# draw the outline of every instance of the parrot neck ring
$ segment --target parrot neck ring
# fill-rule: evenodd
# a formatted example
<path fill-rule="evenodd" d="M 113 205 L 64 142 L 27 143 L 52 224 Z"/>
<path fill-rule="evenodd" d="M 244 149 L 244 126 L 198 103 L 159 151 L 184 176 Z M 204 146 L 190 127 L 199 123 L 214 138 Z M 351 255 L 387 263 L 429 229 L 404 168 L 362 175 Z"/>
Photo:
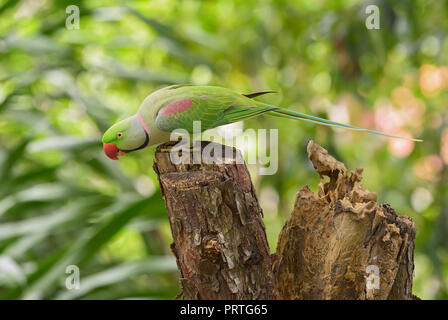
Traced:
<path fill-rule="evenodd" d="M 145 139 L 144 143 L 140 146 L 136 148 L 132 149 L 119 149 L 120 152 L 128 153 L 130 152 L 139 150 L 144 148 L 148 145 L 149 141 L 149 136 L 147 132 L 145 130 Z"/>
<path fill-rule="evenodd" d="M 136 115 L 139 122 L 145 132 L 145 139 L 144 143 L 140 146 L 136 148 L 132 149 L 120 149 L 119 151 L 123 153 L 126 153 L 139 150 L 144 148 L 148 145 L 149 141 L 149 138 L 150 134 L 145 122 L 139 113 L 136 114 Z"/>
<path fill-rule="evenodd" d="M 149 131 L 146 125 L 146 124 L 143 119 L 139 113 L 136 114 L 136 115 L 139 122 L 143 128 L 147 135 L 148 136 L 150 135 Z"/>

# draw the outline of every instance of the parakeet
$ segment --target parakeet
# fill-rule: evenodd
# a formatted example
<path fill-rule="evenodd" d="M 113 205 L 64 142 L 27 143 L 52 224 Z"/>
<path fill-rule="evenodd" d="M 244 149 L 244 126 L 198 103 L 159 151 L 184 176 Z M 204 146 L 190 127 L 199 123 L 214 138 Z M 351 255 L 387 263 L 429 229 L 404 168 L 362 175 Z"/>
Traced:
<path fill-rule="evenodd" d="M 104 152 L 110 159 L 117 160 L 118 156 L 150 146 L 170 141 L 170 133 L 176 129 L 184 129 L 193 134 L 193 121 L 201 121 L 201 131 L 232 123 L 264 114 L 274 116 L 305 121 L 321 125 L 367 132 L 394 138 L 421 141 L 417 139 L 402 137 L 377 131 L 361 128 L 328 120 L 267 104 L 253 99 L 258 96 L 273 92 L 268 91 L 245 94 L 241 94 L 226 88 L 214 86 L 200 86 L 183 84 L 166 87 L 149 94 L 142 103 L 136 114 L 118 122 L 109 128 L 104 134 L 102 139 Z"/>

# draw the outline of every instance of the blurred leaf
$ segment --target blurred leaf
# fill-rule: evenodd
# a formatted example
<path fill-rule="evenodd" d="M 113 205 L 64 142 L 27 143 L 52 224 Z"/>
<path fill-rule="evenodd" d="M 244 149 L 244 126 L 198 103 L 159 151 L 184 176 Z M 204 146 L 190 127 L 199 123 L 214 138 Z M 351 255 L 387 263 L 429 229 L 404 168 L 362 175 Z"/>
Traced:
<path fill-rule="evenodd" d="M 160 273 L 172 272 L 177 270 L 176 262 L 174 257 L 160 257 L 154 256 L 149 259 L 144 261 L 127 262 L 113 267 L 99 273 L 82 278 L 82 281 L 80 290 L 75 290 L 62 292 L 60 295 L 56 296 L 56 299 L 75 299 L 87 294 L 87 293 L 100 287 L 111 285 L 127 280 L 136 275 L 144 273 L 152 275 Z"/>
<path fill-rule="evenodd" d="M 121 205 L 123 208 L 111 214 L 107 220 L 100 224 L 95 225 L 83 232 L 74 245 L 69 248 L 65 254 L 52 265 L 48 267 L 38 279 L 28 287 L 23 295 L 24 299 L 35 298 L 42 298 L 45 293 L 60 279 L 64 277 L 65 268 L 69 265 L 76 265 L 82 269 L 82 266 L 115 234 L 137 215 L 141 214 L 144 208 L 152 203 L 152 198 L 139 200 Z"/>
<path fill-rule="evenodd" d="M 0 255 L 0 286 L 11 286 L 19 284 L 20 285 L 25 285 L 26 279 L 21 268 L 11 257 L 5 256 Z"/>
<path fill-rule="evenodd" d="M 97 139 L 82 139 L 77 137 L 71 136 L 64 136 L 56 137 L 57 136 L 44 139 L 34 141 L 30 143 L 27 149 L 28 152 L 40 152 L 53 149 L 74 151 L 85 150 L 85 149 L 93 146 L 97 147 L 100 145 L 100 141 Z"/>

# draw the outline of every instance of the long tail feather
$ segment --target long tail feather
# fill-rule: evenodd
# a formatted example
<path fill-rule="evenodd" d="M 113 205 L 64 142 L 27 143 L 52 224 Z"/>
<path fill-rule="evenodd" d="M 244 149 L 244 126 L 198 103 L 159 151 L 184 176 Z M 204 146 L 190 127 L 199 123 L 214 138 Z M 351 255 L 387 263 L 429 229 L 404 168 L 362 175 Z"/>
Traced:
<path fill-rule="evenodd" d="M 272 93 L 278 93 L 275 91 L 264 91 L 262 92 L 258 92 L 247 94 L 242 94 L 245 96 L 249 98 L 254 98 L 261 95 Z"/>
<path fill-rule="evenodd" d="M 378 131 L 357 127 L 332 121 L 318 117 L 305 114 L 287 109 L 280 108 L 267 113 L 271 115 L 287 118 L 290 118 L 304 121 L 318 124 L 327 126 L 341 128 L 358 131 L 371 133 L 374 134 L 389 137 L 407 140 L 418 142 L 422 142 L 423 140 L 394 135 Z"/>

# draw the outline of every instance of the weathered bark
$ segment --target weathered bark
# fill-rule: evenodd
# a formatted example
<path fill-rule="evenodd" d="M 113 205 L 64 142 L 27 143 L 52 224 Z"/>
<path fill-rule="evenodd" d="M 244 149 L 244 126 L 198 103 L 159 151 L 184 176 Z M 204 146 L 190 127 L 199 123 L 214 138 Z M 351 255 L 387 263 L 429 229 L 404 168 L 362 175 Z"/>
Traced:
<path fill-rule="evenodd" d="M 280 297 L 284 299 L 412 299 L 413 257 L 415 230 L 412 220 L 405 216 L 398 216 L 390 206 L 377 203 L 376 193 L 370 192 L 355 184 L 361 181 L 362 168 L 349 173 L 343 163 L 337 161 L 325 150 L 311 141 L 308 145 L 308 155 L 319 175 L 330 177 L 328 182 L 319 184 L 318 194 L 314 194 L 307 186 L 298 191 L 294 208 L 290 218 L 285 225 L 279 237 L 277 253 L 280 259 L 277 269 Z"/>
<path fill-rule="evenodd" d="M 162 194 L 165 200 L 174 241 L 171 247 L 176 257 L 181 276 L 182 297 L 186 299 L 276 299 L 278 294 L 274 276 L 271 267 L 271 259 L 262 218 L 262 214 L 249 173 L 244 163 L 238 165 L 235 159 L 242 159 L 239 150 L 203 141 L 201 149 L 213 147 L 215 151 L 221 148 L 223 156 L 228 152 L 231 156 L 222 158 L 223 164 L 210 163 L 210 159 L 204 157 L 199 164 L 175 164 L 170 159 L 171 144 L 160 145 L 156 150 L 154 169 L 158 175 Z M 193 163 L 193 153 L 189 153 L 189 161 Z"/>
<path fill-rule="evenodd" d="M 390 206 L 376 203 L 376 194 L 363 189 L 360 185 L 362 168 L 349 173 L 344 165 L 329 155 L 327 151 L 311 141 L 308 146 L 309 157 L 320 176 L 328 176 L 329 182 L 319 184 L 319 190 L 316 195 L 304 186 L 297 194 L 294 210 L 279 236 L 277 253 L 270 256 L 263 223 L 261 218 L 262 214 L 246 165 L 235 163 L 242 158 L 238 150 L 208 142 L 203 142 L 200 150 L 222 147 L 222 163 L 213 163 L 206 157 L 196 164 L 174 164 L 170 159 L 171 144 L 162 145 L 157 148 L 154 165 L 168 212 L 174 242 L 172 246 L 181 275 L 182 298 L 190 299 L 412 299 L 413 256 L 415 228 L 411 219 L 405 216 L 397 216 Z M 191 152 L 187 159 L 193 162 Z M 231 152 L 225 157 L 226 150 Z"/>

